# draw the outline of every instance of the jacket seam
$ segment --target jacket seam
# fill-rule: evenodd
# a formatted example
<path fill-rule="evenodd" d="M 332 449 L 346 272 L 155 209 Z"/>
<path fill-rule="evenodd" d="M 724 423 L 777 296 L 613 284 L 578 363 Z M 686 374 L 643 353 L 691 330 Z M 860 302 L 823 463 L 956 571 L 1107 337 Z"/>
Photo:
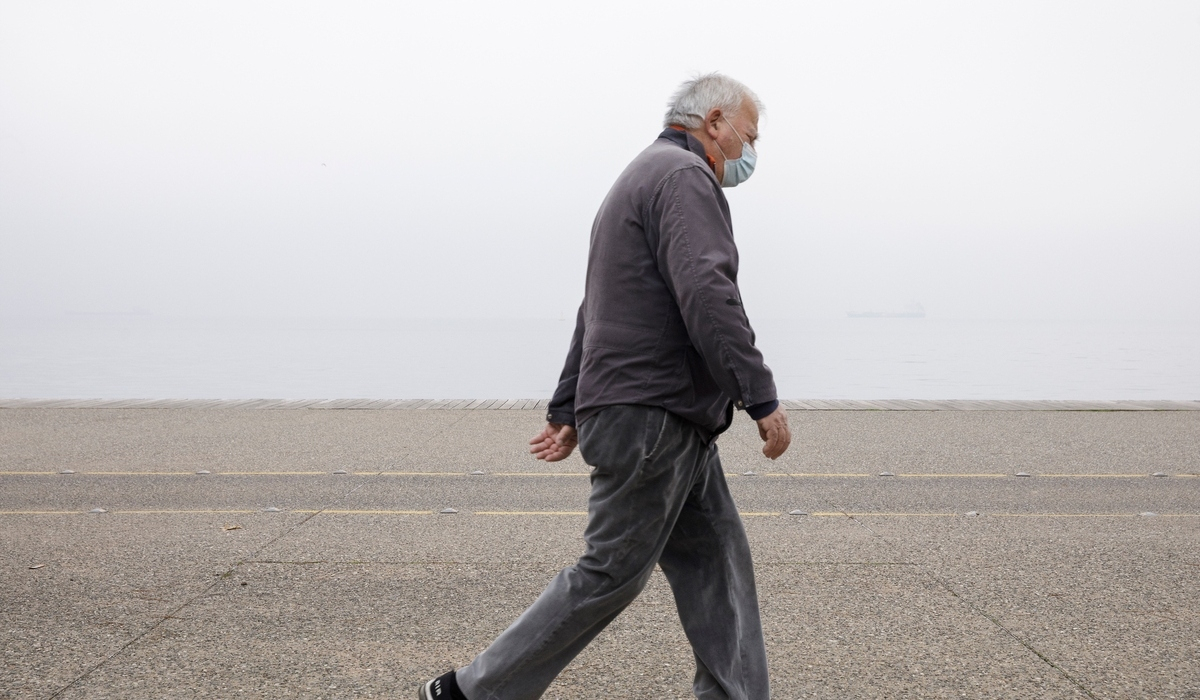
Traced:
<path fill-rule="evenodd" d="M 698 169 L 705 172 L 711 176 L 711 171 L 701 164 L 695 163 L 677 167 L 667 172 L 661 179 L 651 196 L 647 199 L 647 203 L 643 206 L 642 217 L 643 221 L 651 222 L 650 210 L 653 208 L 654 202 L 658 200 L 663 191 L 667 186 L 674 176 L 683 171 L 693 169 Z M 657 257 L 656 253 L 652 248 L 651 252 L 657 263 Z"/>
<path fill-rule="evenodd" d="M 698 281 L 690 240 L 690 232 L 685 218 L 681 217 L 681 229 L 684 235 L 683 241 L 687 256 L 688 271 L 691 275 L 693 286 L 716 337 L 720 348 L 730 362 L 726 365 L 723 358 L 716 358 L 722 366 L 726 367 L 736 380 L 740 395 L 734 399 L 744 403 L 743 397 L 747 392 L 748 388 L 740 373 L 732 360 L 732 355 L 729 351 L 725 335 L 713 316 L 707 297 Z M 676 179 L 673 183 L 673 199 L 676 209 L 682 211 L 682 207 L 678 193 L 678 184 Z"/>
<path fill-rule="evenodd" d="M 659 238 L 661 239 L 661 231 L 650 214 L 655 202 L 659 201 L 668 184 L 674 184 L 678 181 L 673 177 L 684 170 L 695 169 L 703 169 L 701 164 L 693 163 L 676 167 L 669 171 L 661 178 L 652 195 L 647 200 L 642 212 L 642 220 L 648 224 L 653 225 Z M 669 318 L 659 330 L 652 355 L 657 358 L 659 350 L 670 323 Z M 639 389 L 641 399 L 645 398 L 652 377 L 647 376 Z M 656 247 L 647 239 L 647 246 L 656 265 L 659 263 Z M 649 225 L 643 228 L 644 235 L 648 233 Z"/>

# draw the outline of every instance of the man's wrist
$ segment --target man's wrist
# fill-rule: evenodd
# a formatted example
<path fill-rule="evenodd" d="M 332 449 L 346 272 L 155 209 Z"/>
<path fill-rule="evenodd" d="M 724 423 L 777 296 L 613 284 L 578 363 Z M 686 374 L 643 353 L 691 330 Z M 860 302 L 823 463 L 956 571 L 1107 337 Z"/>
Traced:
<path fill-rule="evenodd" d="M 546 418 L 547 422 L 575 427 L 576 423 L 574 414 L 572 413 L 551 410 L 547 413 Z"/>
<path fill-rule="evenodd" d="M 772 414 L 778 409 L 779 405 L 778 399 L 769 401 L 745 407 L 746 413 L 754 420 L 760 420 Z"/>

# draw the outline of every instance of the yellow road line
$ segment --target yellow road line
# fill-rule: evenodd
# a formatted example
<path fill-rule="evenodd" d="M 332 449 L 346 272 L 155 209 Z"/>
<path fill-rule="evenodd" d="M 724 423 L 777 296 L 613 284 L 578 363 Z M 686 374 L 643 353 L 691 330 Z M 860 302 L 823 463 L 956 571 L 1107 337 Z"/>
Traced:
<path fill-rule="evenodd" d="M 148 510 L 127 510 L 122 509 L 105 511 L 106 515 L 125 514 L 133 514 L 137 515 L 150 514 L 244 514 L 261 512 L 257 510 L 229 510 L 207 509 L 183 510 L 166 510 L 162 509 Z M 80 510 L 70 511 L 35 511 L 31 510 L 23 511 L 12 510 L 14 511 L 0 511 L 0 515 L 58 515 L 91 514 L 87 511 Z"/>
<path fill-rule="evenodd" d="M 296 510 L 290 512 L 305 513 L 338 514 L 369 515 L 431 515 L 435 513 L 433 510 L 361 510 L 339 509 L 326 509 L 321 511 L 313 510 Z"/>
<path fill-rule="evenodd" d="M 395 476 L 467 476 L 467 472 L 426 472 L 404 471 L 374 471 L 372 472 L 354 472 L 354 475 L 368 475 Z"/>
<path fill-rule="evenodd" d="M 218 471 L 204 476 L 275 476 L 279 475 L 283 476 L 300 475 L 308 476 L 311 475 L 330 475 L 331 471 Z"/>
<path fill-rule="evenodd" d="M 585 516 L 589 514 L 585 511 L 479 511 L 474 513 L 475 515 L 490 516 L 533 516 L 537 515 L 558 516 Z"/>
<path fill-rule="evenodd" d="M 370 474 L 378 474 L 382 476 L 489 476 L 512 477 L 524 477 L 528 476 L 539 477 L 590 476 L 590 473 L 579 472 L 567 473 L 518 472 L 491 472 L 479 475 L 462 472 L 407 472 L 385 471 L 383 472 L 356 472 L 355 474 L 365 475 Z"/>
<path fill-rule="evenodd" d="M 1011 513 L 981 512 L 978 517 L 1047 518 L 1113 518 L 1140 517 L 1140 513 Z M 851 512 L 847 513 L 833 512 L 815 512 L 808 515 L 818 517 L 945 517 L 967 517 L 962 513 L 910 513 L 888 512 Z M 1160 514 L 1155 517 L 1170 517 L 1183 518 L 1200 517 L 1200 514 Z"/>
<path fill-rule="evenodd" d="M 80 471 L 73 474 L 76 476 L 195 476 L 195 472 L 169 472 L 147 471 L 133 472 L 135 471 Z"/>
<path fill-rule="evenodd" d="M 1138 517 L 1137 513 L 1094 513 L 1074 514 L 1052 513 L 1030 513 L 1026 514 L 1016 513 L 988 513 L 993 517 L 1004 517 L 1021 518 L 1038 517 L 1061 518 L 1130 517 Z"/>
<path fill-rule="evenodd" d="M 426 472 L 408 471 L 358 471 L 336 474 L 331 471 L 215 471 L 208 474 L 198 474 L 194 471 L 95 471 L 85 470 L 66 474 L 56 471 L 0 471 L 0 476 L 216 476 L 375 476 L 411 477 L 415 476 L 446 477 L 486 476 L 501 477 L 586 477 L 591 475 L 587 472 L 494 472 L 481 475 L 474 475 L 467 472 L 431 471 Z M 727 474 L 727 478 L 745 478 L 750 479 L 767 477 L 788 478 L 882 478 L 873 473 L 778 473 L 772 472 L 749 475 L 733 473 Z M 900 473 L 893 476 L 900 478 L 964 478 L 991 479 L 1014 477 L 1011 473 Z M 1101 474 L 1033 473 L 1033 477 L 1058 478 L 1127 479 L 1149 478 L 1151 474 Z M 1170 474 L 1170 478 L 1198 478 L 1200 474 Z"/>
<path fill-rule="evenodd" d="M 974 473 L 952 474 L 920 473 L 902 473 L 895 476 L 904 478 L 919 477 L 950 478 L 1004 478 L 1010 476 L 1009 474 L 997 473 Z"/>
<path fill-rule="evenodd" d="M 1075 474 L 1053 473 L 1039 473 L 1035 476 L 1044 477 L 1081 478 L 1141 478 L 1148 477 L 1148 474 Z"/>
<path fill-rule="evenodd" d="M 57 471 L 24 472 L 0 471 L 0 476 L 13 475 L 64 476 L 220 476 L 269 475 L 327 475 L 331 472 L 323 471 L 231 471 L 213 472 L 206 474 L 198 474 L 194 471 L 75 471 L 70 474 L 63 474 Z"/>
<path fill-rule="evenodd" d="M 34 511 L 0 511 L 0 515 L 73 515 L 84 514 L 84 511 Z"/>
<path fill-rule="evenodd" d="M 182 509 L 178 510 L 164 509 L 144 509 L 132 510 L 119 509 L 110 511 L 106 514 L 134 514 L 138 515 L 153 514 L 245 514 L 261 512 L 260 510 L 232 509 Z"/>
<path fill-rule="evenodd" d="M 437 515 L 437 510 L 343 509 L 284 509 L 280 513 L 313 514 L 378 515 Z M 108 511 L 107 515 L 194 514 L 252 514 L 265 512 L 258 509 L 143 509 L 129 510 L 120 509 Z M 1138 513 L 1011 513 L 983 512 L 978 517 L 1036 518 L 1118 518 L 1141 517 Z M 886 512 L 810 512 L 808 517 L 966 517 L 964 513 Z M 465 515 L 492 516 L 587 516 L 587 511 L 461 511 Z M 85 515 L 90 513 L 80 510 L 0 510 L 0 515 Z M 1160 513 L 1155 517 L 1170 518 L 1200 518 L 1200 513 Z M 740 512 L 741 517 L 779 517 L 783 512 Z"/>
<path fill-rule="evenodd" d="M 801 477 L 807 478 L 814 477 L 838 477 L 859 478 L 872 476 L 874 475 L 863 473 L 791 473 L 784 476 Z"/>
<path fill-rule="evenodd" d="M 809 514 L 810 516 L 821 517 L 931 517 L 964 517 L 960 513 L 909 513 L 887 512 L 815 512 Z"/>
<path fill-rule="evenodd" d="M 1100 518 L 1107 517 L 1113 518 L 1124 517 L 1140 517 L 1139 513 L 1030 513 L 1026 514 L 1018 513 L 986 513 L 986 515 L 997 517 L 1034 518 L 1039 517 L 1062 518 L 1091 518 L 1096 517 Z M 1159 513 L 1154 517 L 1175 517 L 1179 518 L 1200 517 L 1200 514 L 1171 514 Z"/>
<path fill-rule="evenodd" d="M 35 475 L 39 476 L 46 475 L 52 475 L 57 474 L 57 472 L 45 471 L 0 471 L 0 475 Z"/>
<path fill-rule="evenodd" d="M 590 472 L 553 473 L 525 472 L 498 472 L 491 475 L 502 476 L 506 477 L 513 476 L 517 477 L 530 476 L 546 476 L 550 477 L 579 476 L 591 476 Z"/>

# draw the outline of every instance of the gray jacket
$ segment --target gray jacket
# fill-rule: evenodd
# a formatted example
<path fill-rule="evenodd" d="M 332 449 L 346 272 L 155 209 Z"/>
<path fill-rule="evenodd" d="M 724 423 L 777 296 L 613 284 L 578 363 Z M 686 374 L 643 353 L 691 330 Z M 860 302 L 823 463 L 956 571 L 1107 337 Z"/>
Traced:
<path fill-rule="evenodd" d="M 668 128 L 624 169 L 602 204 L 592 228 L 584 297 L 568 356 L 546 418 L 553 423 L 577 424 L 607 406 L 619 404 L 655 405 L 683 417 L 715 436 L 729 426 L 733 407 L 746 409 L 754 419 L 770 414 L 778 405 L 773 377 L 757 347 L 737 286 L 738 258 L 727 201 L 698 140 L 684 132 Z"/>

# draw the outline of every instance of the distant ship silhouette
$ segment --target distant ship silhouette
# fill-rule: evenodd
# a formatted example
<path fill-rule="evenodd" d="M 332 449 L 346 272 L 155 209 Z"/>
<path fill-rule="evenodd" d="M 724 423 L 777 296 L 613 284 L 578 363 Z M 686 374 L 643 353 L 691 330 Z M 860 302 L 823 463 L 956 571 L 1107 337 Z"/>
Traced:
<path fill-rule="evenodd" d="M 927 315 L 922 305 L 918 303 L 914 303 L 906 306 L 904 310 L 900 311 L 871 311 L 847 312 L 847 315 L 852 318 L 923 318 Z"/>

